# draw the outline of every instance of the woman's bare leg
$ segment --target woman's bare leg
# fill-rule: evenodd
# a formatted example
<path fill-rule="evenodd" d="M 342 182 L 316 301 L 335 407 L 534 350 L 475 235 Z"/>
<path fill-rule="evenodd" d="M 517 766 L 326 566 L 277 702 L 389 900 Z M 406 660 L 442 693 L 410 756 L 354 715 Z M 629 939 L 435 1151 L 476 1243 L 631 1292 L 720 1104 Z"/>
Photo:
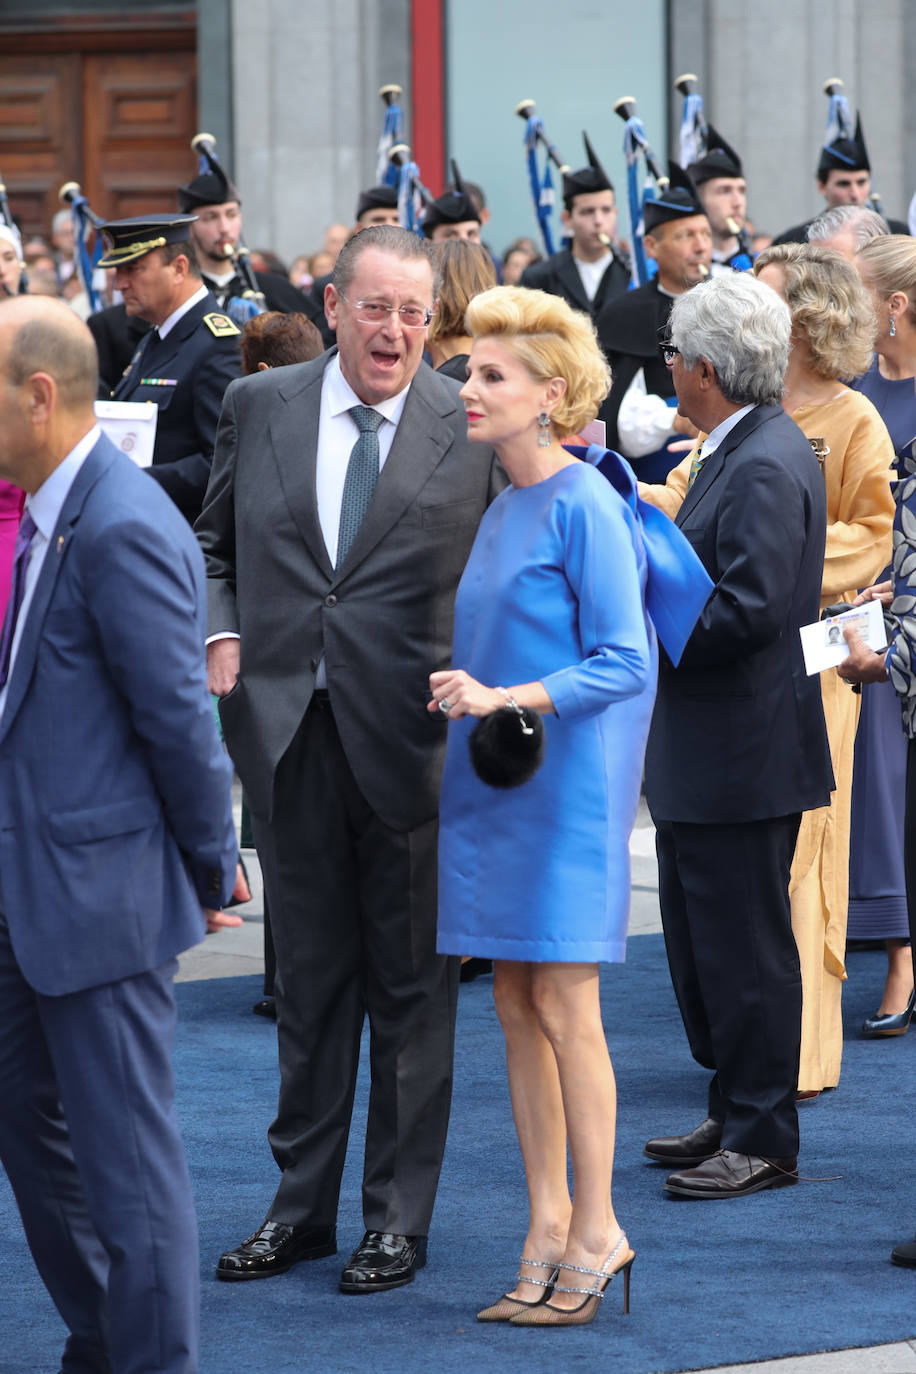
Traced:
<path fill-rule="evenodd" d="M 529 1200 L 529 1225 L 522 1251 L 523 1257 L 556 1264 L 564 1254 L 572 1207 L 567 1182 L 566 1128 L 557 1062 L 532 1001 L 532 975 L 538 966 L 519 962 L 497 961 L 494 966 L 494 1002 L 505 1035 L 508 1077 L 515 1124 L 524 1164 Z M 522 1274 L 541 1281 L 537 1284 L 521 1281 L 509 1296 L 530 1302 L 544 1296 L 543 1283 L 550 1278 L 550 1269 L 522 1266 Z"/>

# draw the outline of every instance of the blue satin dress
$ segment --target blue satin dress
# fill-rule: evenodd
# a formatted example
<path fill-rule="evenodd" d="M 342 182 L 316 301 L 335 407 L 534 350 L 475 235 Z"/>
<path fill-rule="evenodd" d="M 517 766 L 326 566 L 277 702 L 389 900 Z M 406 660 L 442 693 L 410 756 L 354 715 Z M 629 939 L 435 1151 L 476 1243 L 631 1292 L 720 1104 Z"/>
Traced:
<path fill-rule="evenodd" d="M 629 905 L 629 837 L 638 804 L 644 750 L 655 696 L 657 669 L 656 635 L 645 607 L 647 559 L 638 515 L 594 467 L 579 461 L 532 487 L 505 489 L 485 514 L 457 594 L 453 664 L 490 686 L 542 681 L 557 713 L 545 716 L 546 748 L 543 766 L 529 783 L 504 792 L 479 781 L 469 762 L 468 737 L 476 722 L 472 717 L 450 723 L 440 813 L 439 952 L 526 961 L 624 961 Z"/>

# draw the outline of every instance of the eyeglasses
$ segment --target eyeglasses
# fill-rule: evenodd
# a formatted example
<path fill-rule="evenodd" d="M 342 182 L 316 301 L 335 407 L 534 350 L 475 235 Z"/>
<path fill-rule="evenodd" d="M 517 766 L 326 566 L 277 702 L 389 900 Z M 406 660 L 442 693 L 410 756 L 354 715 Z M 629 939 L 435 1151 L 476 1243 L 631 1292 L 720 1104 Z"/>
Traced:
<path fill-rule="evenodd" d="M 666 366 L 671 366 L 676 356 L 680 354 L 680 349 L 671 343 L 660 345 L 659 351 Z"/>
<path fill-rule="evenodd" d="M 409 304 L 394 306 L 383 302 L 359 300 L 351 301 L 343 292 L 339 292 L 340 297 L 353 307 L 356 312 L 356 318 L 360 323 L 379 324 L 386 320 L 393 312 L 399 315 L 401 325 L 407 329 L 421 329 L 427 327 L 432 317 L 433 310 Z"/>

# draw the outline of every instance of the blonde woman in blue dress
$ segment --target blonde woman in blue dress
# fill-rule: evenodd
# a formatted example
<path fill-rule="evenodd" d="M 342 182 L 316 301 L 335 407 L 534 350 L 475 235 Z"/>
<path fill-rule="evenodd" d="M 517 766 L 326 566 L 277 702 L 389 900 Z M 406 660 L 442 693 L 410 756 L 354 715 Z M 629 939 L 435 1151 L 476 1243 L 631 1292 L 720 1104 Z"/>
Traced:
<path fill-rule="evenodd" d="M 477 1316 L 483 1321 L 562 1325 L 590 1322 L 613 1275 L 623 1272 L 625 1312 L 634 1252 L 617 1218 L 610 1195 L 617 1095 L 599 1004 L 598 961 L 623 961 L 629 901 L 628 839 L 638 803 L 643 753 L 654 701 L 657 665 L 652 591 L 658 591 L 654 552 L 663 543 L 669 584 L 673 565 L 682 570 L 655 600 L 664 646 L 676 660 L 710 587 L 684 538 L 665 517 L 639 503 L 633 473 L 622 459 L 601 449 L 566 449 L 561 442 L 593 419 L 611 381 L 590 321 L 555 295 L 499 286 L 473 299 L 465 321 L 473 343 L 463 396 L 471 438 L 495 448 L 511 483 L 486 512 L 458 592 L 452 669 L 431 674 L 431 713 L 443 712 L 451 722 L 441 804 L 439 950 L 494 958 L 494 997 L 506 1040 L 511 1099 L 528 1185 L 530 1217 L 516 1286 Z M 476 719 L 505 706 L 508 698 L 542 715 L 546 736 L 544 764 L 529 782 L 508 792 L 486 786 L 472 770 L 467 741 Z M 575 1181 L 572 1200 L 567 1183 L 567 1147 Z M 674 624 L 661 613 L 675 603 Z"/>

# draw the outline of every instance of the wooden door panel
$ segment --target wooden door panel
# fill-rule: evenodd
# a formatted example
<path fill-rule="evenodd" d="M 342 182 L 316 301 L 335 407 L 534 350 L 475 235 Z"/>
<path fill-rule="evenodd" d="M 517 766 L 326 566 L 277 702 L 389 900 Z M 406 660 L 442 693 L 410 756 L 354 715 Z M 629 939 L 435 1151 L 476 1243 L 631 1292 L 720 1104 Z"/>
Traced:
<path fill-rule="evenodd" d="M 86 120 L 85 155 L 85 190 L 99 213 L 111 218 L 176 209 L 176 188 L 192 176 L 194 163 L 189 144 L 196 127 L 196 55 L 192 52 L 159 52 L 140 55 L 88 55 L 83 74 Z"/>
<path fill-rule="evenodd" d="M 69 178 L 81 155 L 80 59 L 78 54 L 15 56 L 5 52 L 0 58 L 0 172 L 5 183 L 12 210 L 22 221 L 25 234 L 48 233 L 52 214 L 59 208 L 57 193 L 61 182 Z"/>

